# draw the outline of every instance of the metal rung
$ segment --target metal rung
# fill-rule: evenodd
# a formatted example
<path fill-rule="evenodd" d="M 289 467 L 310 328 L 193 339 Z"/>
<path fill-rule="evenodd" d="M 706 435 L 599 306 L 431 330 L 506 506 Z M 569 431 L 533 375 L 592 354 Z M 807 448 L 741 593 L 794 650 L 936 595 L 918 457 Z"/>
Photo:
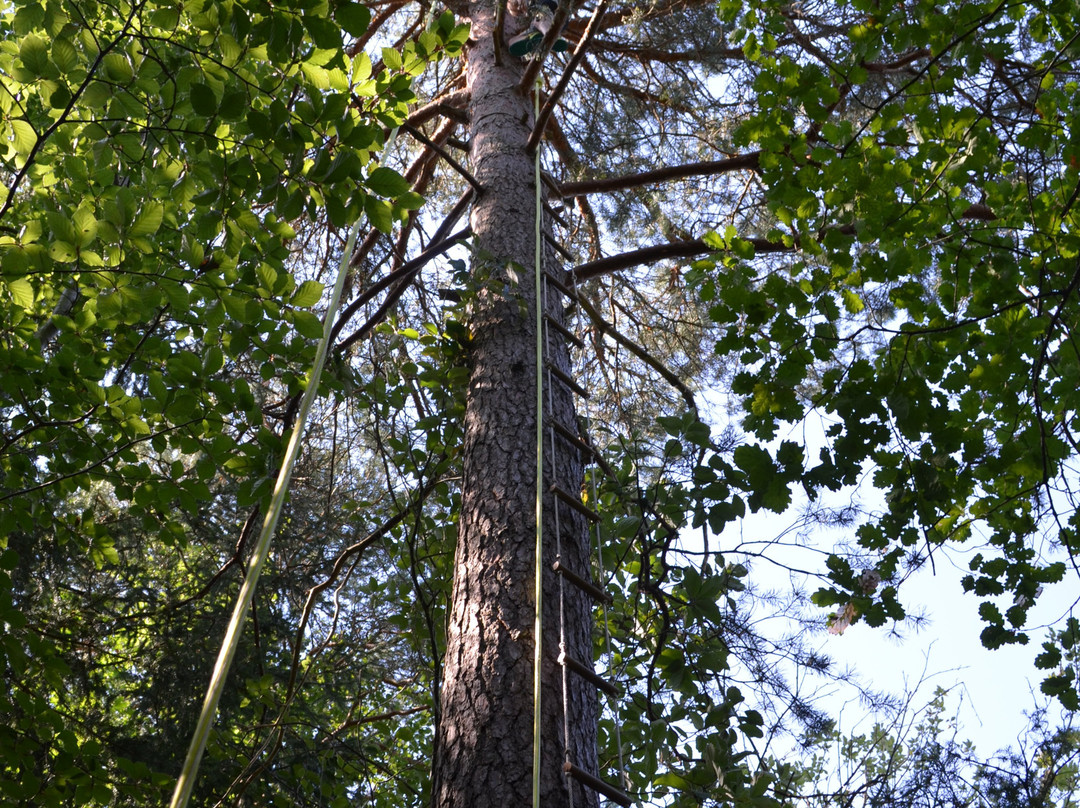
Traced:
<path fill-rule="evenodd" d="M 561 652 L 558 661 L 560 665 L 571 670 L 591 683 L 599 690 L 614 698 L 619 697 L 619 689 L 613 684 L 599 676 L 592 667 L 581 662 L 569 656 L 565 652 Z"/>
<path fill-rule="evenodd" d="M 552 421 L 551 425 L 555 432 L 556 432 L 580 451 L 586 461 L 592 458 L 600 457 L 598 451 L 590 444 L 579 435 L 575 433 L 557 421 Z"/>
<path fill-rule="evenodd" d="M 553 569 L 580 589 L 590 595 L 596 600 L 610 605 L 613 601 L 613 598 L 596 584 L 590 580 L 586 579 L 567 567 L 563 566 L 558 559 L 552 565 Z"/>
<path fill-rule="evenodd" d="M 554 318 L 549 315 L 545 314 L 544 319 L 550 326 L 563 335 L 565 339 L 576 345 L 580 349 L 584 349 L 585 345 L 584 341 L 564 325 Z"/>
<path fill-rule="evenodd" d="M 554 286 L 567 297 L 576 300 L 577 298 L 576 292 L 570 287 L 565 284 L 561 279 L 549 272 L 545 271 L 543 274 L 545 279 L 552 285 Z"/>
<path fill-rule="evenodd" d="M 589 392 L 575 382 L 572 378 L 553 363 L 548 360 L 547 366 L 553 375 L 580 397 L 584 399 L 589 399 Z"/>
<path fill-rule="evenodd" d="M 567 492 L 553 484 L 549 490 L 566 503 L 590 520 L 596 522 L 600 521 L 601 517 L 594 511 L 584 504 L 581 499 Z"/>

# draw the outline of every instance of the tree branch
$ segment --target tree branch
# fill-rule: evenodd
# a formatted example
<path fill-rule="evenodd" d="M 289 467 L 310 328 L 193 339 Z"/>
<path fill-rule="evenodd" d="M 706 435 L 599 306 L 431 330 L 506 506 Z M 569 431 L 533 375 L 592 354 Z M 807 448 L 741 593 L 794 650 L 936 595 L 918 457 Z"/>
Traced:
<path fill-rule="evenodd" d="M 601 313 L 579 294 L 575 300 L 577 304 L 589 318 L 602 336 L 609 335 L 619 344 L 655 371 L 676 390 L 681 394 L 689 409 L 697 415 L 698 411 L 693 393 L 677 375 L 646 349 L 618 330 L 614 324 L 606 320 Z"/>
<path fill-rule="evenodd" d="M 346 48 L 346 52 L 350 57 L 354 57 L 364 49 L 370 39 L 380 32 L 384 24 L 407 4 L 408 0 L 395 0 L 377 14 L 370 22 L 365 32 Z"/>
<path fill-rule="evenodd" d="M 711 176 L 741 170 L 757 170 L 759 161 L 760 150 L 719 160 L 678 165 L 635 174 L 618 177 L 563 183 L 559 188 L 564 198 L 586 195 L 592 193 L 602 193 L 695 176 Z"/>
<path fill-rule="evenodd" d="M 715 247 L 710 246 L 700 239 L 656 245 L 588 262 L 575 267 L 571 270 L 578 281 L 601 276 L 632 267 L 672 258 L 689 258 L 719 252 Z M 756 254 L 791 252 L 797 249 L 797 245 L 789 247 L 781 242 L 753 238 L 744 240 L 754 245 Z"/>
<path fill-rule="evenodd" d="M 465 125 L 469 122 L 468 114 L 465 108 L 470 94 L 468 89 L 463 88 L 451 92 L 413 111 L 406 119 L 405 123 L 413 127 L 418 127 L 439 115 L 445 116 Z"/>
<path fill-rule="evenodd" d="M 414 126 L 407 122 L 401 127 L 418 141 L 437 154 L 466 180 L 474 189 L 478 193 L 482 192 L 482 187 L 472 174 L 467 170 L 440 145 L 427 137 Z"/>
<path fill-rule="evenodd" d="M 700 63 L 703 58 L 715 57 L 745 60 L 744 51 L 740 48 L 712 48 L 703 50 L 671 51 L 653 47 L 639 46 L 607 39 L 596 39 L 593 43 L 592 51 L 630 57 L 642 63 L 653 62 L 669 64 L 686 63 Z"/>
<path fill-rule="evenodd" d="M 711 4 L 712 0 L 671 0 L 671 2 L 651 4 L 630 3 L 617 10 L 606 13 L 599 21 L 599 29 L 604 30 L 619 27 L 631 19 L 646 21 L 668 16 L 681 10 Z M 567 25 L 566 29 L 572 37 L 576 38 L 582 29 L 582 20 L 576 20 Z"/>
<path fill-rule="evenodd" d="M 335 350 L 340 353 L 365 336 L 370 329 L 384 317 L 390 306 L 398 300 L 420 269 L 431 260 L 445 252 L 463 239 L 468 237 L 471 231 L 470 227 L 465 227 L 453 235 L 434 244 L 415 258 L 381 280 L 363 294 L 348 307 L 348 316 L 343 315 L 335 327 L 335 332 L 340 332 L 348 318 L 365 303 L 371 300 L 376 294 L 398 281 L 376 313 L 365 322 L 363 326 L 335 346 Z"/>
<path fill-rule="evenodd" d="M 539 145 L 548 121 L 552 114 L 556 105 L 569 83 L 571 77 L 584 57 L 586 49 L 592 41 L 596 31 L 596 23 L 602 15 L 608 4 L 608 0 L 600 0 L 587 26 L 565 68 L 558 82 L 548 97 L 538 116 L 526 147 L 527 152 L 532 153 Z"/>

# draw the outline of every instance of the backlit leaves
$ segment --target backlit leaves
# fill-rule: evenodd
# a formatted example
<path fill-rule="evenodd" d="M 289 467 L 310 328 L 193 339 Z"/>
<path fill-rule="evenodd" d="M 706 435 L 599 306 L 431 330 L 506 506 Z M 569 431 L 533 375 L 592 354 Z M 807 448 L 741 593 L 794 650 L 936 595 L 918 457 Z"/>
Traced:
<path fill-rule="evenodd" d="M 1054 31 L 1070 14 L 986 3 L 962 3 L 952 12 L 924 14 L 903 5 L 875 6 L 869 18 L 856 8 L 836 10 L 847 22 L 847 37 L 833 41 L 828 57 L 784 39 L 796 23 L 766 4 L 721 3 L 721 12 L 748 58 L 761 65 L 755 79 L 758 105 L 740 126 L 735 142 L 764 150 L 760 163 L 773 225 L 767 238 L 799 255 L 770 265 L 725 254 L 722 269 L 694 277 L 722 334 L 716 349 L 743 359 L 733 386 L 744 408 L 743 426 L 763 444 L 735 449 L 735 461 L 752 491 L 751 508 L 783 503 L 780 466 L 813 497 L 855 483 L 863 469 L 875 468 L 874 483 L 884 496 L 884 511 L 857 529 L 861 548 L 878 554 L 884 579 L 897 574 L 905 554 L 980 535 L 989 550 L 974 557 L 965 587 L 980 596 L 985 646 L 1024 642 L 1026 613 L 1046 583 L 1061 579 L 1063 567 L 1032 549 L 1044 529 L 1072 554 L 1078 519 L 1071 465 L 1076 456 L 1077 352 L 1071 328 L 1080 318 L 1076 257 L 1076 167 L 1066 157 L 1078 130 L 1077 75 Z M 784 446 L 769 441 L 813 410 L 830 419 L 819 462 L 782 464 Z M 856 604 L 849 618 L 878 622 L 899 607 L 884 601 L 872 604 L 834 573 L 836 589 L 819 592 L 822 605 Z M 994 72 L 1004 59 L 1040 66 L 1032 75 Z M 996 85 L 1012 88 L 1008 102 L 992 88 Z"/>
<path fill-rule="evenodd" d="M 396 196 L 411 210 L 419 203 L 396 173 L 376 167 L 386 128 L 398 124 L 411 99 L 411 78 L 448 48 L 459 49 L 452 20 L 423 53 L 373 76 L 367 55 L 346 59 L 341 48 L 367 28 L 371 12 L 361 4 L 302 3 L 273 6 L 223 0 L 127 5 L 14 3 L 0 10 L 0 477 L 0 546 L 21 548 L 4 556 L 7 574 L 0 581 L 0 660 L 26 684 L 1 696 L 0 783 L 3 799 L 48 804 L 160 803 L 169 779 L 153 772 L 173 765 L 113 740 L 135 720 L 124 692 L 131 686 L 109 671 L 101 694 L 78 695 L 65 679 L 69 640 L 44 641 L 45 623 L 69 618 L 40 610 L 24 579 L 29 565 L 40 571 L 46 555 L 64 573 L 43 572 L 37 586 L 52 587 L 64 575 L 111 576 L 134 557 L 151 558 L 163 548 L 184 546 L 193 519 L 225 485 L 233 490 L 229 508 L 256 506 L 280 454 L 280 414 L 266 415 L 264 396 L 292 395 L 310 361 L 322 321 L 307 309 L 321 299 L 321 282 L 294 279 L 289 270 L 295 222 L 307 216 L 347 227 L 375 203 L 388 230 L 397 221 Z M 90 729 L 70 716 L 94 714 L 96 698 L 113 700 L 101 723 Z M 221 524 L 237 541 L 243 518 Z M 352 80 L 372 82 L 360 101 Z M 28 631 L 27 609 L 43 623 Z M 124 654 L 119 637 L 106 653 Z M 161 724 L 182 728 L 162 713 Z"/>

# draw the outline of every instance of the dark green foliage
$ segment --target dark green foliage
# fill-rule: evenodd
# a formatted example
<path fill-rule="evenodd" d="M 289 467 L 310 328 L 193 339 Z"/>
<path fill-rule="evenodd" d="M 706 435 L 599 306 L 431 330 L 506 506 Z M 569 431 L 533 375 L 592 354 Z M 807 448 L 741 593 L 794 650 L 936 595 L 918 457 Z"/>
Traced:
<path fill-rule="evenodd" d="M 439 97 L 451 111 L 467 27 L 426 7 L 388 16 L 357 2 L 197 0 L 182 5 L 47 1 L 14 3 L 0 12 L 0 634 L 0 800 L 15 805 L 149 805 L 165 800 L 184 749 L 321 324 L 317 307 L 345 227 L 366 216 L 370 241 L 352 268 L 358 331 L 341 330 L 297 484 L 209 750 L 199 800 L 266 805 L 426 805 L 458 512 L 465 390 L 470 376 L 470 308 L 487 281 L 455 259 L 424 276 L 393 276 L 417 241 L 428 248 L 426 199 L 448 207 L 464 183 L 425 152 L 401 172 L 377 161 L 410 105 Z M 1061 3 L 724 3 L 649 5 L 603 32 L 560 109 L 559 182 L 611 177 L 723 157 L 757 155 L 744 180 L 703 174 L 671 191 L 628 183 L 586 207 L 565 241 L 582 255 L 701 239 L 711 257 L 583 283 L 591 434 L 605 456 L 585 497 L 601 512 L 612 649 L 596 648 L 625 692 L 599 726 L 603 774 L 664 805 L 777 805 L 814 777 L 754 749 L 779 733 L 828 733 L 829 721 L 791 681 L 792 670 L 837 677 L 809 645 L 809 623 L 781 639 L 765 636 L 752 609 L 802 619 L 799 596 L 755 589 L 753 542 L 737 538 L 745 517 L 848 494 L 867 478 L 883 497 L 873 518 L 831 517 L 855 542 L 828 557 L 814 602 L 837 612 L 834 629 L 859 618 L 874 626 L 903 619 L 902 581 L 928 558 L 962 542 L 979 545 L 962 586 L 976 597 L 987 647 L 1029 642 L 1028 611 L 1045 587 L 1065 578 L 1080 528 L 1074 492 L 1080 400 L 1077 81 L 1074 10 Z M 844 746 L 877 779 L 896 753 L 910 767 L 873 805 L 906 804 L 933 785 L 942 805 L 969 799 L 957 746 L 939 743 L 933 727 L 918 749 L 879 733 Z M 1075 710 L 1077 626 L 1071 619 L 1041 642 L 1042 691 Z M 1022 804 L 1015 776 L 980 771 L 987 806 Z M 732 418 L 711 411 L 685 411 L 695 392 L 722 387 Z M 824 420 L 823 435 L 801 439 L 810 415 Z"/>
<path fill-rule="evenodd" d="M 364 33 L 371 13 L 358 4 L 232 2 L 184 4 L 34 2 L 7 4 L 0 17 L 0 358 L 0 531 L 5 547 L 1 581 L 3 694 L 0 698 L 0 794 L 12 805 L 161 804 L 187 742 L 249 544 L 250 532 L 291 424 L 289 401 L 312 360 L 322 283 L 295 277 L 320 271 L 294 245 L 296 219 L 308 213 L 344 226 L 369 208 L 399 219 L 419 203 L 399 175 L 372 162 L 411 99 L 411 77 L 462 39 L 452 19 L 437 21 L 423 42 L 374 72 L 367 56 L 347 57 L 342 44 Z M 306 592 L 344 546 L 315 540 L 296 505 L 277 565 L 257 610 L 258 640 L 239 661 L 210 756 L 209 794 L 245 785 L 246 758 L 267 738 L 255 729 L 282 706 L 274 698 L 295 671 L 290 654 Z M 388 640 L 385 659 L 399 660 L 358 687 L 356 661 L 328 653 L 302 673 L 338 696 L 315 706 L 296 699 L 294 729 L 275 738 L 253 764 L 273 772 L 256 790 L 260 804 L 307 804 L 320 789 L 327 804 L 338 804 L 375 774 L 362 732 L 338 740 L 326 734 L 350 716 L 350 695 L 397 675 L 403 651 Z M 320 527 L 348 535 L 342 512 Z M 377 632 L 381 614 L 356 617 Z"/>

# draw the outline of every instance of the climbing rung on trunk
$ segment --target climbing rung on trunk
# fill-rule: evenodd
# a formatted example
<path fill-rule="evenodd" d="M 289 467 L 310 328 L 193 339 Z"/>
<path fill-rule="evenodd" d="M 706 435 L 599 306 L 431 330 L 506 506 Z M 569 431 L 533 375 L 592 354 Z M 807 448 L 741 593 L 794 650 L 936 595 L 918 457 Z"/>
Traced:
<path fill-rule="evenodd" d="M 561 652 L 558 661 L 560 665 L 571 670 L 591 683 L 599 690 L 614 698 L 619 697 L 619 691 L 617 687 L 597 674 L 593 668 L 569 656 L 565 652 Z"/>
<path fill-rule="evenodd" d="M 566 761 L 563 768 L 565 773 L 573 777 L 584 785 L 590 788 L 615 803 L 626 808 L 632 805 L 633 799 L 623 791 L 578 767 L 570 761 Z"/>
<path fill-rule="evenodd" d="M 601 520 L 599 514 L 587 507 L 580 499 L 553 484 L 549 490 L 562 500 L 587 518 L 595 522 Z"/>
<path fill-rule="evenodd" d="M 546 365 L 553 375 L 579 396 L 584 399 L 589 399 L 588 391 L 579 385 L 567 374 L 550 361 Z"/>
<path fill-rule="evenodd" d="M 567 441 L 579 450 L 584 461 L 588 462 L 599 456 L 597 452 L 592 445 L 585 441 L 582 437 L 556 421 L 552 421 L 552 428 Z"/>
<path fill-rule="evenodd" d="M 549 272 L 545 271 L 544 274 L 544 278 L 567 297 L 573 300 L 576 300 L 576 292 L 568 286 L 559 278 Z"/>
<path fill-rule="evenodd" d="M 550 326 L 564 336 L 564 338 L 580 349 L 584 349 L 585 345 L 583 340 L 580 338 L 564 325 L 545 313 L 544 319 Z"/>
<path fill-rule="evenodd" d="M 553 239 L 548 233 L 543 233 L 543 240 L 549 243 L 555 248 L 555 252 L 561 255 L 569 261 L 573 262 L 573 254 L 565 247 Z M 557 222 L 565 227 L 567 226 L 560 217 Z M 558 215 L 549 206 L 548 211 L 557 217 Z"/>
<path fill-rule="evenodd" d="M 614 599 L 596 584 L 588 579 L 581 576 L 569 568 L 562 565 L 560 560 L 557 559 L 552 566 L 554 570 L 580 589 L 591 596 L 596 600 L 610 605 Z"/>

